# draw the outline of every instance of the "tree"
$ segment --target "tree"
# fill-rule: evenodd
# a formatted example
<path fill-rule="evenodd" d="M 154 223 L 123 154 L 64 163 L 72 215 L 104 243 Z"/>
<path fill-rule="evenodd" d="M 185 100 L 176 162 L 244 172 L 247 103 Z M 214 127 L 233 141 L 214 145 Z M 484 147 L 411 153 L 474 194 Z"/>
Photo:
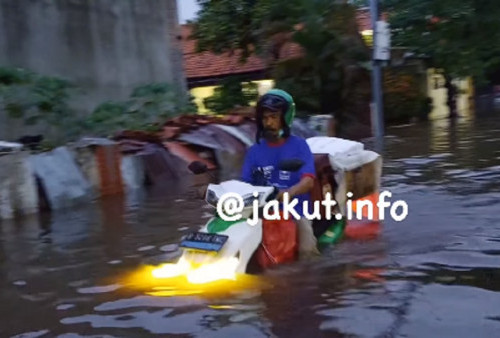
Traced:
<path fill-rule="evenodd" d="M 500 65 L 500 19 L 500 9 L 496 0 L 463 0 L 459 1 L 451 0 L 384 0 L 384 9 L 389 15 L 389 20 L 391 24 L 394 44 L 408 48 L 418 55 L 427 58 L 431 66 L 443 70 L 448 90 L 448 105 L 450 109 L 450 116 L 456 116 L 456 89 L 452 84 L 451 79 L 470 76 L 480 85 L 485 84 L 486 74 Z"/>
<path fill-rule="evenodd" d="M 369 61 L 369 54 L 359 35 L 355 18 L 355 8 L 347 5 L 333 5 L 323 2 L 309 7 L 307 12 L 303 12 L 303 28 L 294 33 L 293 40 L 301 46 L 304 52 L 301 58 L 284 61 L 279 64 L 273 73 L 279 86 L 297 94 L 297 105 L 311 112 L 319 112 L 325 114 L 335 113 L 338 121 L 343 122 L 343 114 L 346 110 L 350 100 L 347 93 L 353 88 L 349 88 L 348 81 L 352 68 L 358 68 L 362 61 Z M 317 15 L 322 12 L 322 16 Z"/>
<path fill-rule="evenodd" d="M 345 87 L 354 68 L 362 66 L 362 62 L 369 60 L 369 53 L 358 31 L 355 14 L 355 7 L 350 5 L 345 1 L 313 0 L 198 0 L 201 7 L 198 20 L 194 24 L 192 37 L 197 39 L 197 51 L 210 51 L 216 53 L 237 53 L 244 62 L 252 53 L 260 56 L 270 67 L 279 87 L 289 91 L 296 98 L 298 109 L 310 113 L 334 114 L 341 125 L 343 120 L 343 111 L 348 106 L 345 95 L 353 89 Z M 285 61 L 280 60 L 283 45 L 293 42 L 301 47 L 302 55 L 298 58 Z M 364 110 L 369 112 L 368 97 Z"/>
<path fill-rule="evenodd" d="M 205 107 L 211 111 L 217 113 L 226 113 L 232 109 L 239 106 L 249 106 L 251 101 L 255 101 L 258 97 L 258 89 L 256 83 L 243 83 L 243 79 L 236 77 L 232 77 L 223 81 L 222 85 L 216 88 L 213 95 L 205 99 L 204 102 Z"/>
<path fill-rule="evenodd" d="M 262 57 L 277 56 L 272 52 L 280 48 L 283 43 L 283 32 L 291 32 L 300 14 L 302 0 L 198 0 L 201 9 L 198 13 L 198 18 L 194 23 L 192 37 L 197 40 L 197 52 L 208 51 L 220 54 L 226 52 L 235 53 L 237 50 L 241 57 L 241 61 L 245 61 L 249 56 L 255 53 Z"/>

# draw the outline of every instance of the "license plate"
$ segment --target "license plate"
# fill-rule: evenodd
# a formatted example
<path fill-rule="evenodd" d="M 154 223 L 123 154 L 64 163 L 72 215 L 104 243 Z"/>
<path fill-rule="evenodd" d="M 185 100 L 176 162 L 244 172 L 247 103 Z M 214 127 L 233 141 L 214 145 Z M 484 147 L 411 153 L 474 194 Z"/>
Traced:
<path fill-rule="evenodd" d="M 187 249 L 205 251 L 219 252 L 227 241 L 228 237 L 227 235 L 212 234 L 208 233 L 199 232 L 195 232 L 187 235 L 184 239 L 179 246 Z"/>

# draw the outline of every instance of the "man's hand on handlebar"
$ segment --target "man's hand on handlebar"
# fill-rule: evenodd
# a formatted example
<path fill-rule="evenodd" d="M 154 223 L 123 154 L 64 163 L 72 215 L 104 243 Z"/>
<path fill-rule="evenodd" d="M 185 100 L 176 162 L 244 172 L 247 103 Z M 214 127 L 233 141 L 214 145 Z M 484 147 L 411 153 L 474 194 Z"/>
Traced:
<path fill-rule="evenodd" d="M 288 192 L 288 199 L 291 200 L 296 196 L 305 193 L 309 192 L 313 187 L 314 185 L 314 181 L 312 177 L 307 176 L 303 178 L 302 178 L 300 182 L 293 186 L 288 189 L 282 190 L 278 193 L 277 198 L 281 203 L 283 200 L 283 195 Z"/>
<path fill-rule="evenodd" d="M 276 197 L 276 198 L 279 202 L 283 202 L 284 193 L 288 193 L 289 197 L 290 200 L 292 197 L 288 190 L 289 189 L 283 189 L 285 190 L 280 190 Z"/>

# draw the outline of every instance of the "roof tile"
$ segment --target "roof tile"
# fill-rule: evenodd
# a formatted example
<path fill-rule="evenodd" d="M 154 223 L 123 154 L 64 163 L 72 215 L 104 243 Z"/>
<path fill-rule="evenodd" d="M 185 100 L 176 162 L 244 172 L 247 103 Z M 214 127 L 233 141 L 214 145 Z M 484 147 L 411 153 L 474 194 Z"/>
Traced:
<path fill-rule="evenodd" d="M 196 53 L 196 41 L 189 38 L 192 28 L 189 24 L 181 25 L 181 32 L 185 74 L 188 79 L 214 77 L 235 74 L 247 73 L 267 70 L 269 66 L 265 60 L 254 55 L 250 56 L 244 64 L 239 61 L 241 53 L 237 51 L 231 55 L 228 53 L 218 55 L 214 53 L 208 52 Z M 301 48 L 297 43 L 287 42 L 283 46 L 280 52 L 280 58 L 283 60 L 294 58 L 301 56 Z M 368 9 L 361 9 L 357 11 L 357 20 L 360 31 L 371 29 L 370 13 Z"/>

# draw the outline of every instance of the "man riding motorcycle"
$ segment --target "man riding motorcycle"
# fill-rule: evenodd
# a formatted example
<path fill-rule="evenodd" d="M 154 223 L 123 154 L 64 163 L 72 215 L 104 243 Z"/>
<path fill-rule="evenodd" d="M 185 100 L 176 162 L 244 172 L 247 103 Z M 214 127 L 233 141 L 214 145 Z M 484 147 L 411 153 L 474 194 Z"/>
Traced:
<path fill-rule="evenodd" d="M 248 149 L 242 169 L 242 180 L 251 184 L 258 185 L 262 182 L 254 182 L 255 178 L 254 171 L 258 170 L 262 173 L 267 183 L 280 189 L 279 199 L 283 201 L 284 193 L 288 193 L 288 200 L 298 199 L 295 209 L 300 218 L 296 219 L 292 216 L 298 228 L 299 240 L 299 256 L 304 257 L 319 254 L 316 237 L 313 232 L 312 221 L 304 217 L 304 201 L 308 201 L 308 207 L 312 208 L 310 192 L 313 187 L 315 174 L 314 157 L 306 141 L 299 137 L 291 134 L 291 127 L 295 112 L 295 104 L 291 95 L 282 90 L 272 89 L 260 98 L 256 107 L 256 118 L 257 126 L 256 143 Z M 299 171 L 295 172 L 282 171 L 278 169 L 278 162 L 288 159 L 300 159 L 304 163 Z"/>

